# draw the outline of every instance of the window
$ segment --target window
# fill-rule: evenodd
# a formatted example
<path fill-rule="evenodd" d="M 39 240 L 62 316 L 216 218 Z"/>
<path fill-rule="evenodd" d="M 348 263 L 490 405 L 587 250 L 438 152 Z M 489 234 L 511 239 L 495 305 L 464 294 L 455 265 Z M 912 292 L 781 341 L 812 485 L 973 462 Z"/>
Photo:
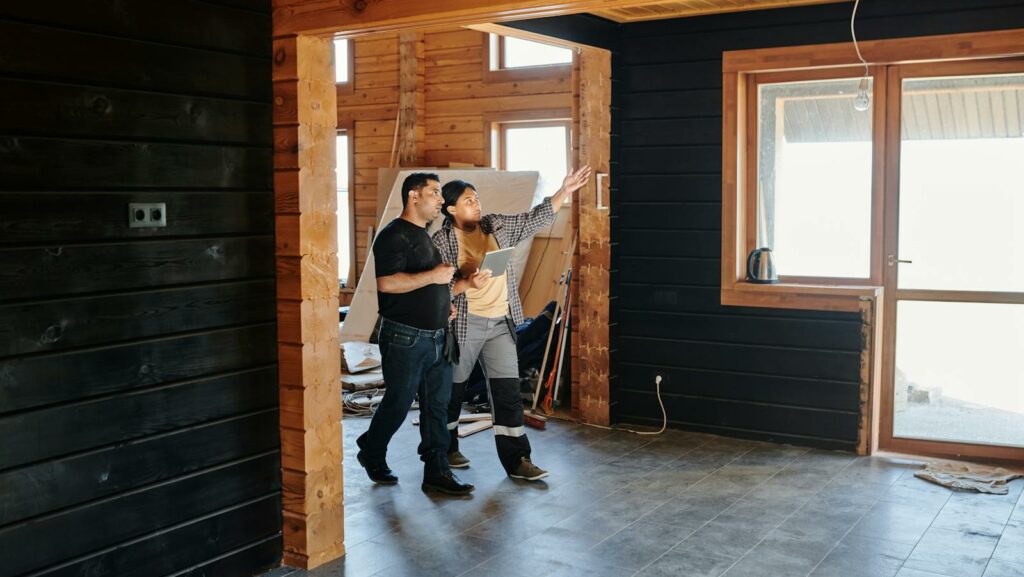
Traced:
<path fill-rule="evenodd" d="M 484 43 L 484 77 L 492 81 L 547 78 L 567 74 L 571 68 L 575 50 L 550 44 L 489 33 L 489 41 Z"/>
<path fill-rule="evenodd" d="M 935 298 L 935 291 L 960 291 L 982 302 L 994 291 L 1003 291 L 1002 299 L 1014 302 L 1022 298 L 1019 240 L 1020 202 L 1010 202 L 1019 186 L 1024 113 L 1017 104 L 1024 100 L 1024 61 L 1020 57 L 1020 30 L 861 42 L 872 62 L 865 71 L 850 43 L 728 52 L 723 55 L 722 304 L 732 305 L 858 311 L 863 298 L 876 298 L 884 287 L 887 303 L 907 297 Z M 767 285 L 747 282 L 746 255 L 762 246 L 770 247 L 780 282 Z M 871 106 L 855 105 L 862 86 Z"/>
<path fill-rule="evenodd" d="M 353 81 L 354 67 L 354 53 L 352 44 L 349 39 L 341 38 L 334 38 L 334 54 L 335 76 L 336 85 L 340 91 L 348 93 L 352 91 L 354 83 Z"/>
<path fill-rule="evenodd" d="M 570 49 L 518 38 L 490 34 L 491 44 L 497 49 L 491 52 L 492 61 L 491 66 L 492 70 L 546 66 L 570 64 L 572 60 L 572 50 Z"/>
<path fill-rule="evenodd" d="M 570 163 L 570 122 L 559 120 L 503 123 L 498 125 L 497 136 L 498 167 L 503 170 L 518 171 L 538 171 L 540 174 L 532 205 L 536 205 L 556 191 L 567 173 Z"/>
<path fill-rule="evenodd" d="M 337 211 L 337 246 L 339 286 L 344 288 L 354 284 L 352 228 L 352 199 L 350 193 L 351 171 L 350 131 L 345 129 L 337 131 L 336 142 Z"/>
<path fill-rule="evenodd" d="M 801 81 L 786 81 L 778 75 L 759 75 L 751 79 L 756 88 L 757 140 L 756 166 L 749 167 L 748 178 L 756 235 L 748 240 L 748 248 L 765 247 L 772 249 L 776 270 L 782 281 L 793 278 L 869 279 L 871 270 L 870 263 L 872 184 L 872 115 L 870 110 L 860 111 L 854 108 L 853 101 L 858 92 L 859 81 L 857 77 Z"/>

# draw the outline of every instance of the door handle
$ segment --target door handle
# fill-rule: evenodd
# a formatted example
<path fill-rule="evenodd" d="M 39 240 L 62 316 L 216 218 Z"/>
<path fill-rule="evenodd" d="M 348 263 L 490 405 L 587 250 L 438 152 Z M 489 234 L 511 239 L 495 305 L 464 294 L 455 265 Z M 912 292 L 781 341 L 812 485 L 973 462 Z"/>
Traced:
<path fill-rule="evenodd" d="M 603 189 L 604 180 L 609 177 L 608 173 L 599 173 L 596 174 L 596 210 L 609 210 L 609 205 L 605 204 Z"/>
<path fill-rule="evenodd" d="M 898 263 L 909 264 L 913 262 L 912 260 L 906 260 L 898 259 L 895 255 L 889 254 L 887 260 L 887 264 L 891 267 Z"/>

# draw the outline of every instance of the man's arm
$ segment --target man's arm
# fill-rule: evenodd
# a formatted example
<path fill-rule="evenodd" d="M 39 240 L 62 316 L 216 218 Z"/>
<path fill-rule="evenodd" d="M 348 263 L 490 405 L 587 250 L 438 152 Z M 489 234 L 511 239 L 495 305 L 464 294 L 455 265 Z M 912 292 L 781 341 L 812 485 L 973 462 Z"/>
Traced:
<path fill-rule="evenodd" d="M 397 272 L 386 276 L 377 277 L 377 290 L 384 293 L 395 294 L 407 293 L 432 284 L 448 284 L 455 270 L 450 263 L 441 263 L 432 269 L 416 273 Z"/>

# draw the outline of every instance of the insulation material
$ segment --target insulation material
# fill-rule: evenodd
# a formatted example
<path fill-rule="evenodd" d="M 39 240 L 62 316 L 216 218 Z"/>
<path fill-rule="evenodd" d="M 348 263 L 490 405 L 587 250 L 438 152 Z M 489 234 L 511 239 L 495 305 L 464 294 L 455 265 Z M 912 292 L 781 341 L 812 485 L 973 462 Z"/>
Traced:
<path fill-rule="evenodd" d="M 415 172 L 430 172 L 438 174 L 442 184 L 459 178 L 474 185 L 479 195 L 484 213 L 516 214 L 530 210 L 539 174 L 534 171 L 510 172 L 505 171 L 449 169 L 426 169 L 408 168 L 395 172 L 393 185 L 378 226 L 377 231 L 401 214 L 402 207 L 400 186 L 406 177 Z M 378 309 L 377 305 L 375 263 L 371 250 L 357 285 L 349 311 L 341 330 L 340 339 L 342 343 L 354 341 L 368 341 L 377 319 Z M 531 239 L 517 245 L 512 265 L 520 280 L 530 251 Z M 442 222 L 440 218 L 428 227 L 428 233 L 432 234 L 441 227 Z"/>
<path fill-rule="evenodd" d="M 974 464 L 947 462 L 934 462 L 928 464 L 924 469 L 915 473 L 918 478 L 956 490 L 995 494 L 1008 494 L 1007 484 L 1011 481 L 1018 478 L 1024 478 L 1024 474 L 997 467 L 992 467 Z"/>
<path fill-rule="evenodd" d="M 379 346 L 375 344 L 364 342 L 346 342 L 341 345 L 342 351 L 341 359 L 342 363 L 341 369 L 351 374 L 355 374 L 363 371 L 381 366 L 382 361 Z"/>

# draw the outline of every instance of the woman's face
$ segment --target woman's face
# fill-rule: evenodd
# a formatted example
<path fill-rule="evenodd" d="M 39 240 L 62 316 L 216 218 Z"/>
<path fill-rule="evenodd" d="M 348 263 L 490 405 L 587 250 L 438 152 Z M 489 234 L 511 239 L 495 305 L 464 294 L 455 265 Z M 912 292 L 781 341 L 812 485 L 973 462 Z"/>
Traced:
<path fill-rule="evenodd" d="M 479 197 L 475 189 L 468 187 L 460 196 L 456 203 L 452 206 L 447 207 L 448 212 L 452 215 L 456 223 L 460 225 L 468 224 L 473 225 L 479 223 L 481 216 L 481 206 L 479 201 Z"/>

